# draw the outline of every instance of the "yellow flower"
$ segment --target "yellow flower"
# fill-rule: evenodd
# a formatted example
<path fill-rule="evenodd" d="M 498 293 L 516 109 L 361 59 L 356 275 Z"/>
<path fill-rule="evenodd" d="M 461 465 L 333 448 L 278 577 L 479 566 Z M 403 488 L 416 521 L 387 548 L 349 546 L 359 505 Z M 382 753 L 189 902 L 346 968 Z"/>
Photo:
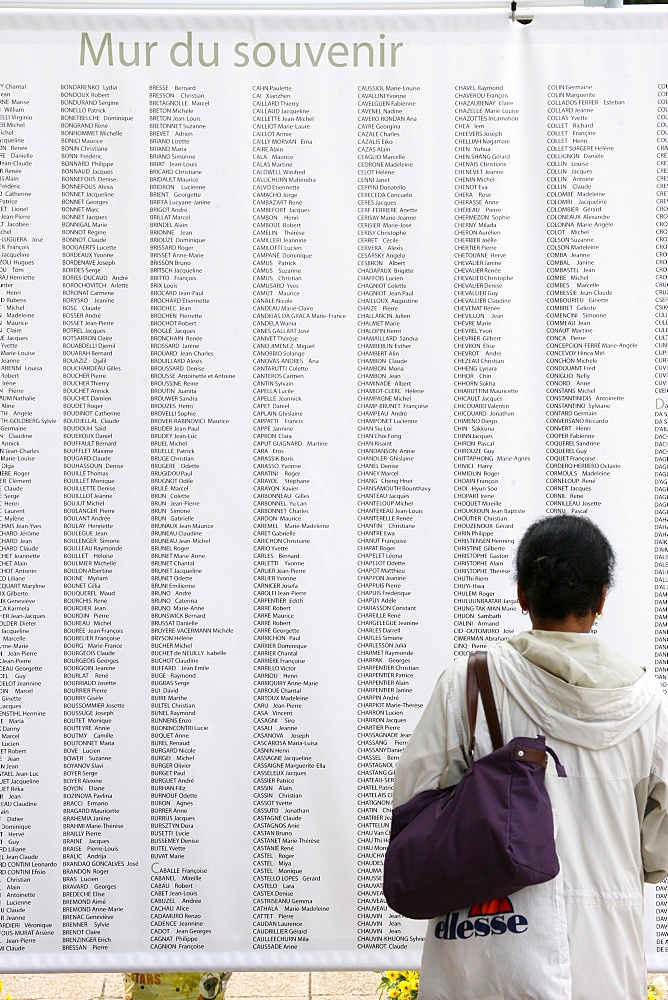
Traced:
<path fill-rule="evenodd" d="M 652 991 L 652 995 L 660 1000 L 665 1000 L 668 995 L 668 984 L 664 975 L 660 975 L 653 978 L 650 982 L 649 986 Z M 650 995 L 648 989 L 648 997 Z"/>
<path fill-rule="evenodd" d="M 411 970 L 393 970 L 381 972 L 381 982 L 378 988 L 379 1000 L 384 1000 L 383 996 L 384 992 L 389 1000 L 416 1000 L 419 986 L 419 971 Z"/>

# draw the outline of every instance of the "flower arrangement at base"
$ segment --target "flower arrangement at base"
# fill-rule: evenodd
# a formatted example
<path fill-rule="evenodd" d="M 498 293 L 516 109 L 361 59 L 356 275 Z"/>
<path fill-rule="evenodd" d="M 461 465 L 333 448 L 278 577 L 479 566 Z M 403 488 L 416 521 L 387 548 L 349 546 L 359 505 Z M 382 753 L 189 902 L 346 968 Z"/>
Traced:
<path fill-rule="evenodd" d="M 391 1000 L 417 1000 L 419 985 L 419 971 L 383 971 L 381 975 L 381 980 L 377 991 L 379 1000 L 383 1000 L 384 993 Z M 648 982 L 647 993 L 648 1000 L 668 1000 L 668 982 L 664 975 L 657 975 Z"/>
<path fill-rule="evenodd" d="M 419 986 L 419 971 L 383 971 L 381 975 L 381 980 L 377 990 L 380 1000 L 386 995 L 389 1000 L 416 1000 Z"/>
<path fill-rule="evenodd" d="M 664 975 L 658 975 L 649 981 L 648 986 L 648 1000 L 665 1000 L 668 995 L 668 984 Z"/>

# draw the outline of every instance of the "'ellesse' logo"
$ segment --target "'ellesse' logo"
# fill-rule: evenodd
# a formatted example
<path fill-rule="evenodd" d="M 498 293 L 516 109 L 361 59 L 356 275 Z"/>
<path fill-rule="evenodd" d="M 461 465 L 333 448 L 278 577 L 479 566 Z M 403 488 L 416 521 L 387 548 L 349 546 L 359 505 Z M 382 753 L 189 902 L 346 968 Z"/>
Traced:
<path fill-rule="evenodd" d="M 527 917 L 515 912 L 509 897 L 501 898 L 474 905 L 468 910 L 468 918 L 460 919 L 460 912 L 452 912 L 436 924 L 434 933 L 437 938 L 445 940 L 464 940 L 474 937 L 485 937 L 491 935 L 501 935 L 507 932 L 514 934 L 524 933 L 528 926 Z"/>

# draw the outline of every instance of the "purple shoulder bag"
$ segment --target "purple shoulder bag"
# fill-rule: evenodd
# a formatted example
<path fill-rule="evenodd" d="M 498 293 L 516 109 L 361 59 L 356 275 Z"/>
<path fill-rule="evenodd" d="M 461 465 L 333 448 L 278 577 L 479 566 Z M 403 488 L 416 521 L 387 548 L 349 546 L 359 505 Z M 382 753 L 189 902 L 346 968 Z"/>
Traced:
<path fill-rule="evenodd" d="M 393 810 L 389 844 L 385 856 L 383 890 L 388 905 L 399 914 L 416 919 L 431 918 L 508 895 L 520 889 L 553 879 L 559 871 L 550 799 L 544 784 L 548 753 L 554 758 L 559 776 L 567 774 L 542 735 L 535 738 L 516 737 L 504 745 L 490 681 L 486 652 L 473 652 L 469 657 L 467 676 L 467 703 L 470 733 L 469 756 L 473 755 L 478 696 L 480 692 L 494 751 L 471 764 L 456 787 L 423 791 Z"/>

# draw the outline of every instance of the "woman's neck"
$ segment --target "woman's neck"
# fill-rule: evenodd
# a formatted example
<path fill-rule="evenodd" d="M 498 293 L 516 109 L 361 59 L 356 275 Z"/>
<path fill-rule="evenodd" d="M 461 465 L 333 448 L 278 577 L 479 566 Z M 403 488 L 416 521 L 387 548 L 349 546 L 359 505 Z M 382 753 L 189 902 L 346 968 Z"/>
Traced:
<path fill-rule="evenodd" d="M 562 620 L 550 619 L 548 618 L 540 619 L 530 614 L 532 626 L 535 630 L 580 633 L 589 633 L 595 621 L 595 616 L 592 612 L 582 616 L 571 614 Z"/>

